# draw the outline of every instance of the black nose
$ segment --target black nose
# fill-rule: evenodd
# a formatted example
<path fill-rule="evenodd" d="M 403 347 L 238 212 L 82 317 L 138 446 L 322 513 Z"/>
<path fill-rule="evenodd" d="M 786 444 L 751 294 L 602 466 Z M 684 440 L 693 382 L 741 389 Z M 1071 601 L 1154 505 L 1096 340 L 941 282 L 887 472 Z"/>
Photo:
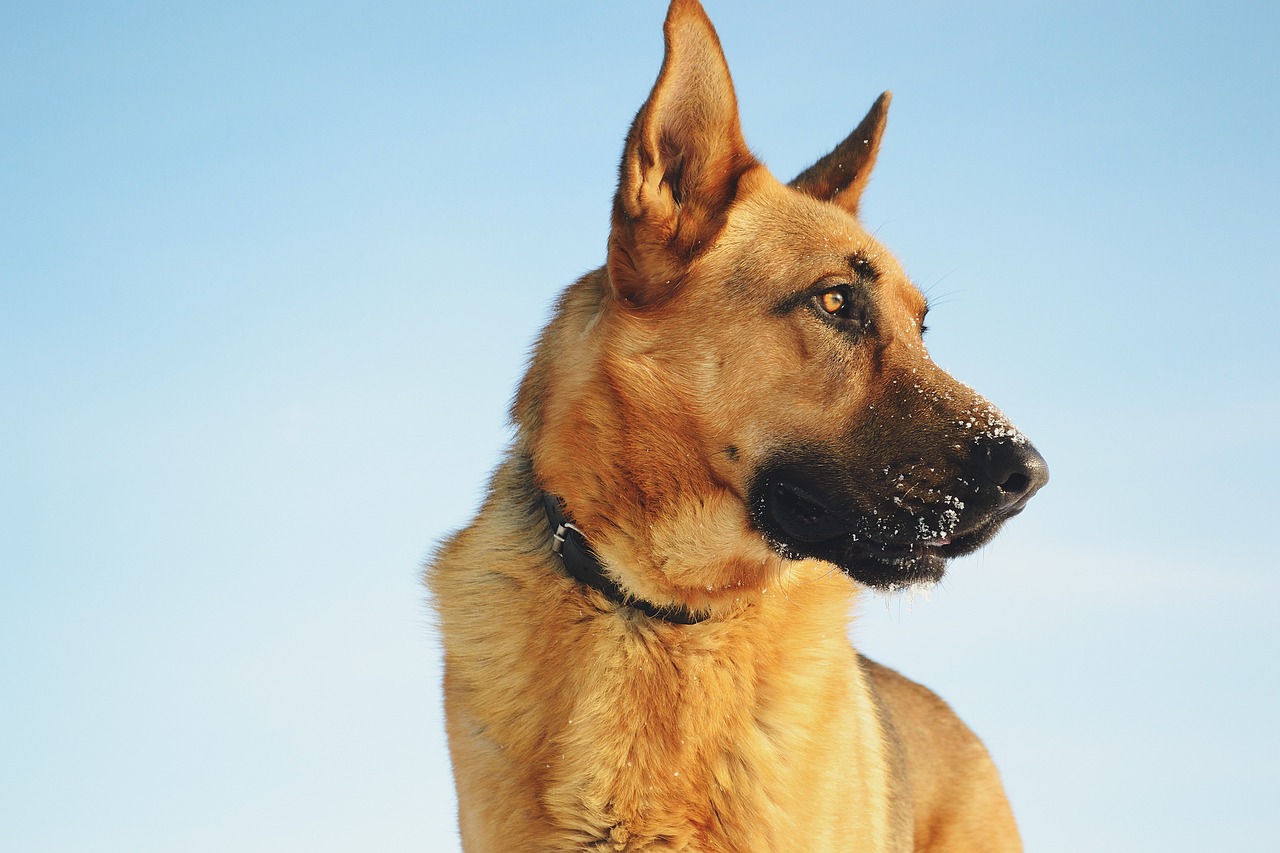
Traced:
<path fill-rule="evenodd" d="M 1012 507 L 1025 503 L 1042 487 L 1048 482 L 1049 473 L 1046 461 L 1030 443 L 1024 439 L 1019 443 L 1009 440 L 992 441 L 985 445 L 983 463 L 983 472 L 989 482 L 997 487 L 1001 506 Z"/>

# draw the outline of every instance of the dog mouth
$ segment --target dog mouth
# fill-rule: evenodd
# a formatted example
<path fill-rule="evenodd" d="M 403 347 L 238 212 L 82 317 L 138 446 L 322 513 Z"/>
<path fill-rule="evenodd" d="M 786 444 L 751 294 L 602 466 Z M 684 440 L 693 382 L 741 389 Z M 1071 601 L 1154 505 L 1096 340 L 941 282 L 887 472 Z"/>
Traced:
<path fill-rule="evenodd" d="M 788 559 L 818 558 L 834 564 L 860 584 L 889 591 L 913 584 L 934 583 L 942 578 L 948 560 L 972 552 L 991 539 L 1004 521 L 1021 511 L 1021 505 L 1004 512 L 992 512 L 963 525 L 959 513 L 948 508 L 938 512 L 932 522 L 896 513 L 882 515 L 844 511 L 821 489 L 790 476 L 767 476 L 758 481 L 752 508 L 753 519 L 773 549 Z"/>

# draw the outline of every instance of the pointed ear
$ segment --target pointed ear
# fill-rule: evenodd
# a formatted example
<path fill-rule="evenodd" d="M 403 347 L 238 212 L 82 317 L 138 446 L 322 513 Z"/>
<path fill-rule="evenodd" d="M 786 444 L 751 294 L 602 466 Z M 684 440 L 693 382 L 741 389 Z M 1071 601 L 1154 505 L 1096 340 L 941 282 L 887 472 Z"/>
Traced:
<path fill-rule="evenodd" d="M 831 152 L 793 180 L 790 185 L 820 200 L 833 202 L 852 214 L 857 215 L 861 196 L 869 180 L 871 171 L 875 163 L 886 122 L 891 93 L 887 91 L 880 95 L 856 129 Z"/>
<path fill-rule="evenodd" d="M 625 302 L 638 305 L 654 303 L 669 291 L 693 258 L 717 236 L 736 194 L 739 178 L 756 163 L 742 138 L 733 86 L 716 32 L 697 0 L 672 0 L 665 24 L 665 58 L 656 84 L 629 131 L 622 159 L 609 245 L 608 269 L 616 292 Z"/>

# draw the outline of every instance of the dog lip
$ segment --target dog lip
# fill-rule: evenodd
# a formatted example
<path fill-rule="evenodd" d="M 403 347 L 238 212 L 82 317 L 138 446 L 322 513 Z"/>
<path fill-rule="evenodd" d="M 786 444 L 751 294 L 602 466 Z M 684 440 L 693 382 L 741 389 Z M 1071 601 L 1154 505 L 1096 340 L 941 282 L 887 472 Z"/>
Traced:
<path fill-rule="evenodd" d="M 855 522 L 834 510 L 812 490 L 782 479 L 771 479 L 767 483 L 763 492 L 764 507 L 775 523 L 790 537 L 808 544 L 828 542 L 845 537 L 854 536 Z"/>
<path fill-rule="evenodd" d="M 1022 511 L 1025 503 L 986 515 L 975 526 L 964 532 L 902 544 L 881 543 L 865 537 L 852 548 L 855 565 L 842 567 L 847 574 L 867 586 L 891 590 L 915 583 L 936 582 L 942 577 L 947 561 L 972 553 L 990 541 L 1006 521 Z"/>
<path fill-rule="evenodd" d="M 914 546 L 892 546 L 865 549 L 847 564 L 841 566 L 842 570 L 853 579 L 865 586 L 888 591 L 895 591 L 914 584 L 938 582 L 944 575 L 948 557 L 942 547 L 921 543 Z"/>
<path fill-rule="evenodd" d="M 945 557 L 945 546 L 940 544 L 939 540 L 922 540 L 914 543 L 898 545 L 878 542 L 871 540 L 863 539 L 854 550 L 863 556 L 882 561 L 888 562 L 934 555 Z"/>
<path fill-rule="evenodd" d="M 1028 501 L 1022 499 L 1007 507 L 990 508 L 971 517 L 956 530 L 936 530 L 917 538 L 893 536 L 894 527 L 877 526 L 874 518 L 833 506 L 822 488 L 803 472 L 789 466 L 776 469 L 761 477 L 753 488 L 752 513 L 755 522 L 773 549 L 788 559 L 815 557 L 834 564 L 855 581 L 868 587 L 894 591 L 916 583 L 934 583 L 941 579 L 950 560 L 976 551 L 993 538 L 1005 521 L 1020 513 Z"/>
<path fill-rule="evenodd" d="M 961 534 L 951 536 L 948 542 L 939 546 L 944 557 L 950 559 L 972 553 L 992 539 L 1007 520 L 1021 513 L 1027 503 L 1025 501 L 1003 510 L 996 511 L 982 518 L 975 526 Z"/>
<path fill-rule="evenodd" d="M 851 515 L 835 509 L 819 495 L 819 490 L 784 475 L 772 477 L 765 481 L 759 504 L 784 538 L 802 547 L 842 543 L 843 549 L 865 558 L 887 562 L 898 561 L 927 553 L 950 557 L 953 550 L 964 548 L 969 536 L 952 534 L 927 539 L 915 538 L 895 541 L 881 538 L 867 530 L 867 525 Z M 984 539 L 987 519 L 978 527 Z"/>

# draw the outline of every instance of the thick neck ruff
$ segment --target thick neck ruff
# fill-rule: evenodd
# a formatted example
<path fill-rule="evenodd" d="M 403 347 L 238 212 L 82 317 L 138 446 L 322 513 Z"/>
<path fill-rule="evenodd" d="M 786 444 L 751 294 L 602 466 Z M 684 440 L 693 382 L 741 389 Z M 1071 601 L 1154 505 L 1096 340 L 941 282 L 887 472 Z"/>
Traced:
<path fill-rule="evenodd" d="M 582 533 L 569 518 L 560 499 L 544 492 L 543 503 L 553 538 L 553 550 L 559 558 L 568 575 L 582 584 L 598 591 L 615 604 L 636 610 L 652 618 L 683 625 L 697 624 L 707 618 L 709 614 L 696 614 L 682 606 L 661 606 L 627 593 L 608 575 Z"/>

